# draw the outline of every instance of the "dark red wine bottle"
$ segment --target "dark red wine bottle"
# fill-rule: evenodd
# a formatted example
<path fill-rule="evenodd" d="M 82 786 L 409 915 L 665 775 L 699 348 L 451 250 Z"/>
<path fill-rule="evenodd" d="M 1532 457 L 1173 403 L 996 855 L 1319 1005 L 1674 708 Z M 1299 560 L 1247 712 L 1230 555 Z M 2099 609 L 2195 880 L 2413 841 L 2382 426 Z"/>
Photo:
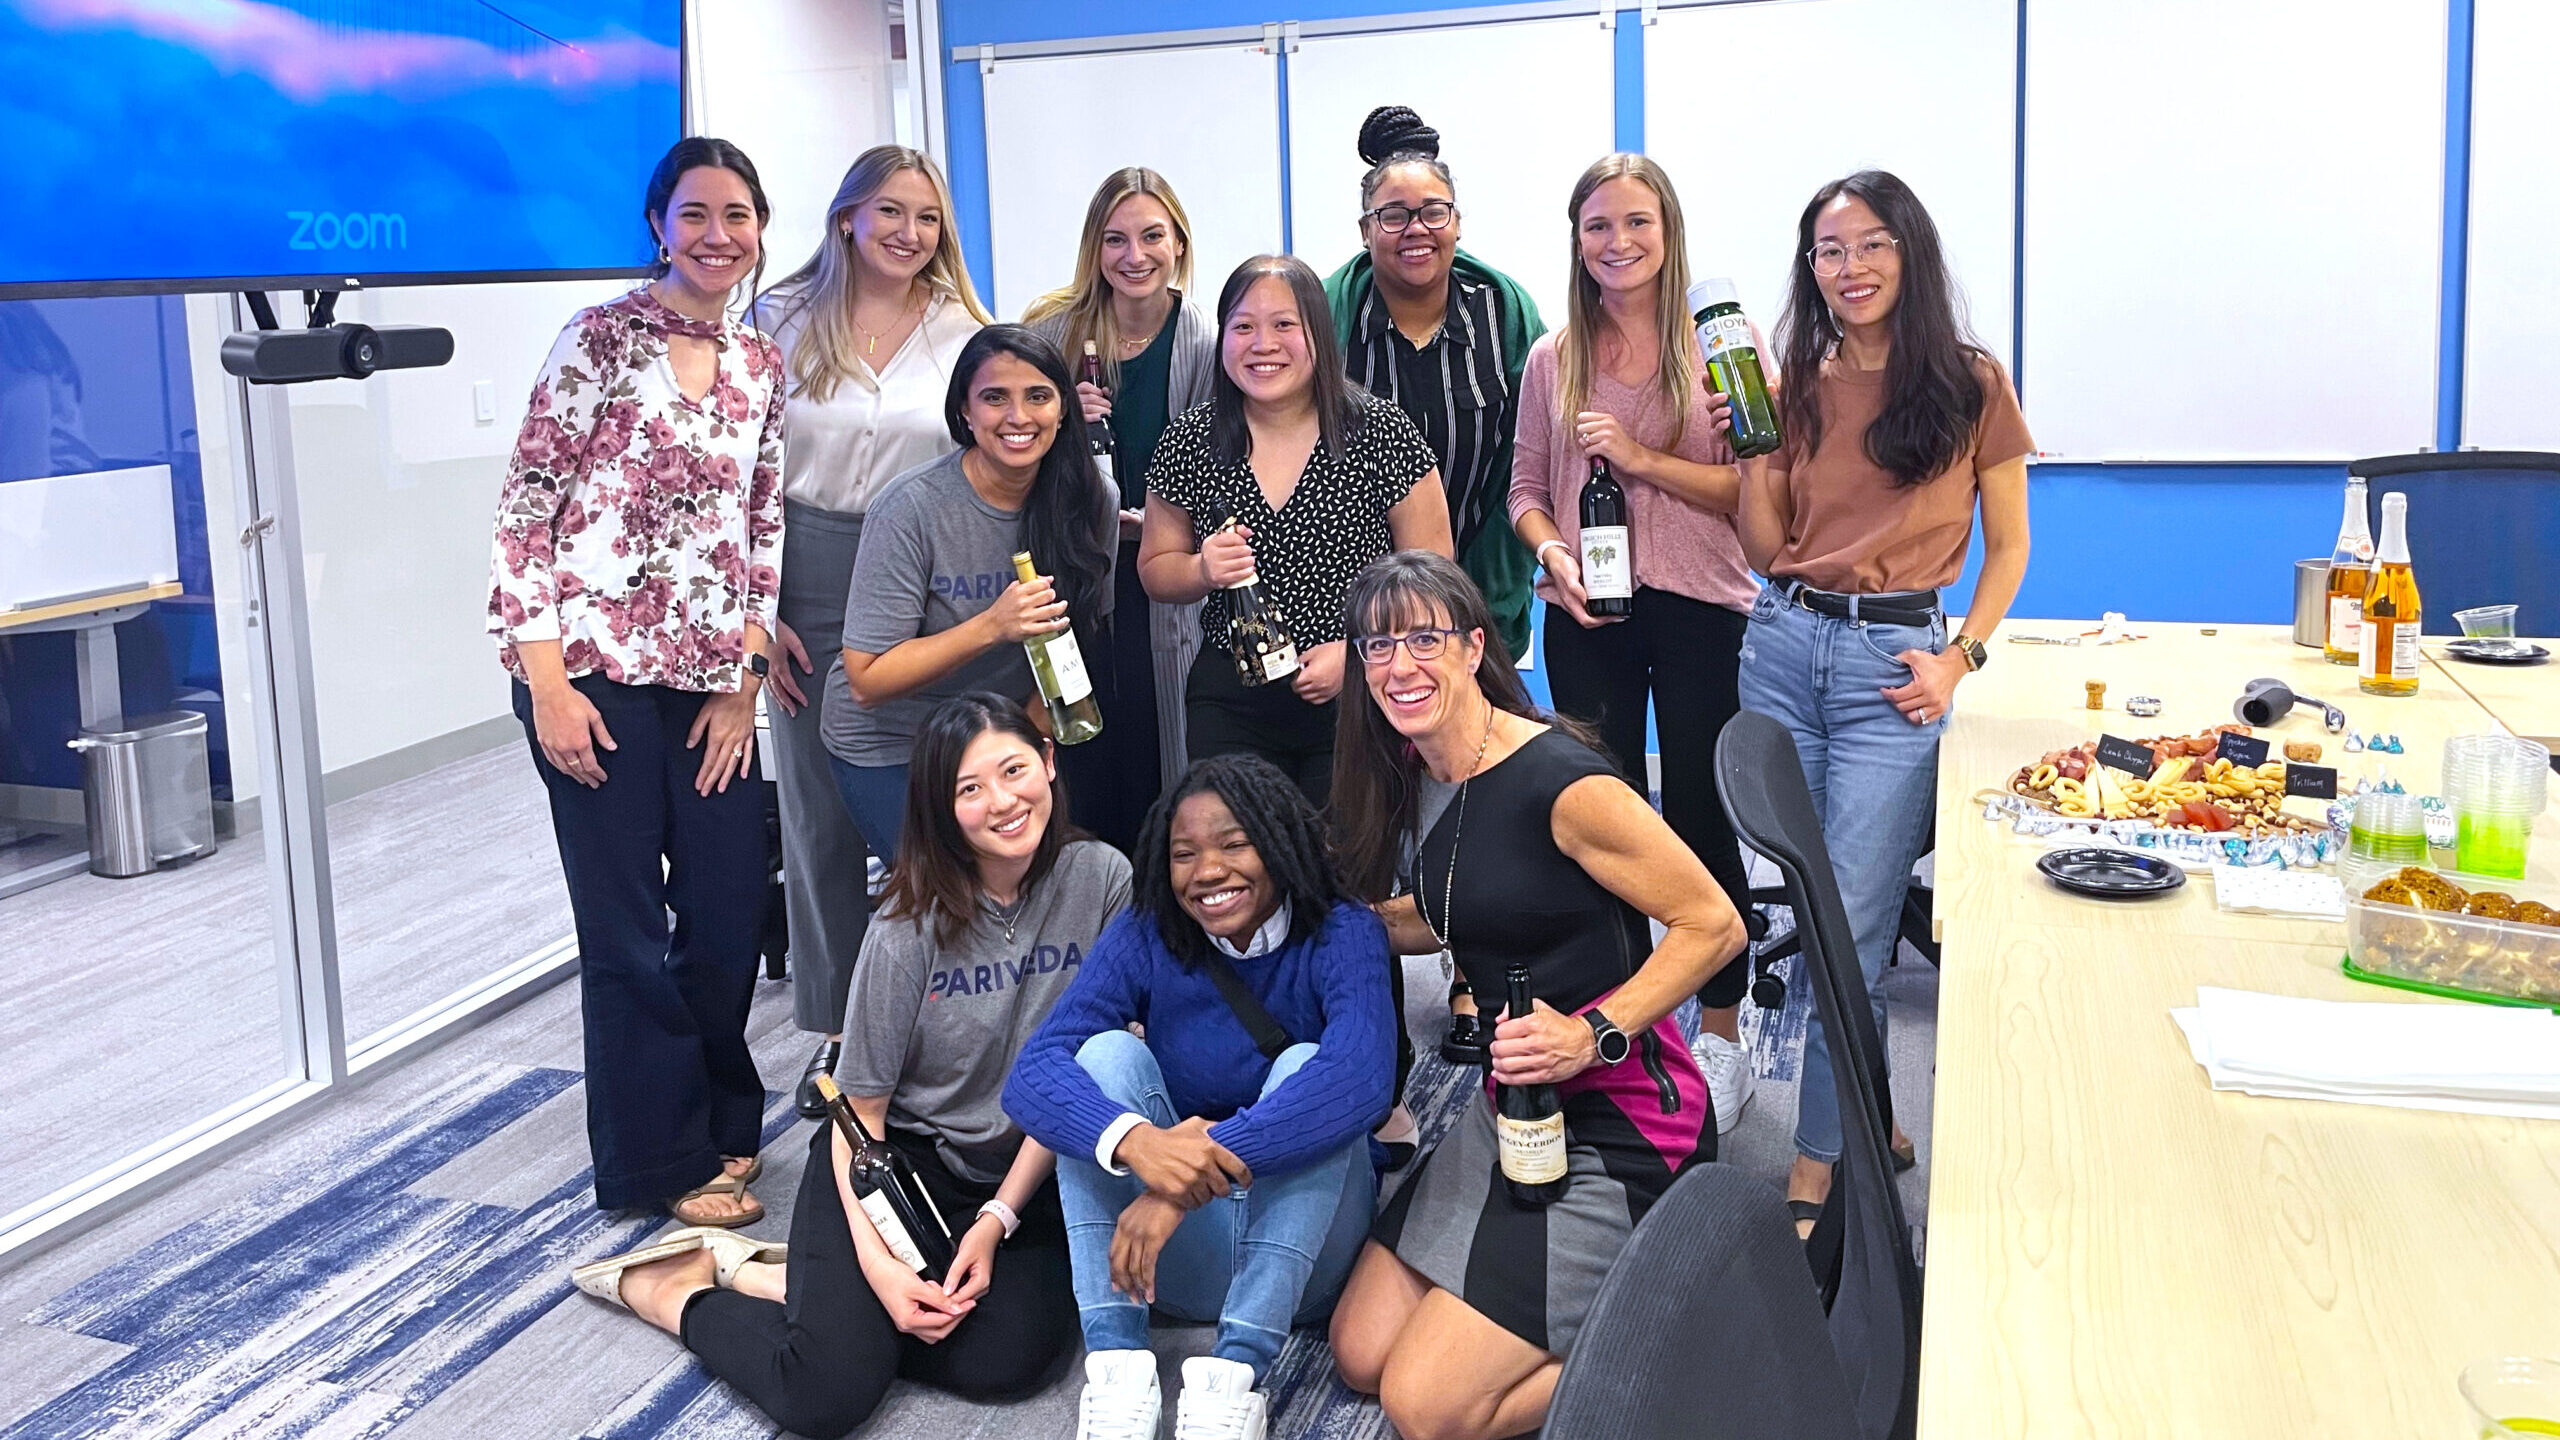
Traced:
<path fill-rule="evenodd" d="M 1500 1167 L 1507 1190 L 1515 1204 L 1542 1208 L 1563 1197 L 1566 1188 L 1567 1158 L 1565 1124 L 1559 1091 L 1553 1084 L 1519 1086 L 1496 1084 L 1496 1114 Z M 1507 971 L 1506 1019 L 1530 1014 L 1534 1008 L 1527 967 L 1514 963 Z"/>
<path fill-rule="evenodd" d="M 1587 612 L 1596 617 L 1631 616 L 1634 575 L 1631 534 L 1625 494 L 1604 457 L 1593 455 L 1589 461 L 1589 475 L 1579 498 L 1579 549 Z"/>
<path fill-rule="evenodd" d="M 815 1083 L 850 1150 L 849 1177 L 858 1203 L 891 1253 L 931 1283 L 943 1284 L 957 1255 L 954 1238 L 910 1161 L 886 1142 L 872 1137 L 831 1076 L 819 1075 Z"/>

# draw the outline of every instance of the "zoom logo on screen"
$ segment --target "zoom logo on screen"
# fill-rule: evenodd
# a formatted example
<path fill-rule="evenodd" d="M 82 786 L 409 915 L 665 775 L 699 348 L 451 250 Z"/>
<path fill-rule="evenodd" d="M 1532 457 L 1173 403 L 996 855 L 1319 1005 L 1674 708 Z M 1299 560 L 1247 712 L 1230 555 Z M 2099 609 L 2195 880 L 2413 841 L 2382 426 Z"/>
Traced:
<path fill-rule="evenodd" d="M 295 210 L 284 213 L 292 228 L 287 247 L 297 250 L 406 250 L 409 238 L 405 216 L 396 213 L 366 212 L 333 213 Z"/>

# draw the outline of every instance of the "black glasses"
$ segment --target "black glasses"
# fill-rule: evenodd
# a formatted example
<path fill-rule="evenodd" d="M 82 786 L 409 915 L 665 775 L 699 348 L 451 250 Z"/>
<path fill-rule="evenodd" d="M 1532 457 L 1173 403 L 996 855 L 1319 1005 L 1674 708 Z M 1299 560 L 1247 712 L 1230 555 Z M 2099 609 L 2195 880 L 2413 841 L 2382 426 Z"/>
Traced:
<path fill-rule="evenodd" d="M 1399 204 L 1389 204 L 1364 212 L 1362 219 L 1374 221 L 1387 232 L 1402 232 L 1418 220 L 1426 230 L 1437 231 L 1445 229 L 1459 214 L 1453 202 L 1435 201 L 1416 207 Z"/>
<path fill-rule="evenodd" d="M 1357 637 L 1352 644 L 1364 665 L 1381 666 L 1390 663 L 1400 643 L 1417 662 L 1427 662 L 1436 658 L 1451 644 L 1459 640 L 1466 632 L 1455 629 L 1422 629 L 1403 635 L 1374 634 Z"/>
<path fill-rule="evenodd" d="M 1843 273 L 1852 253 L 1861 265 L 1871 268 L 1881 263 L 1886 255 L 1898 249 L 1898 238 L 1889 235 L 1877 234 L 1861 239 L 1852 249 L 1831 241 L 1815 245 L 1806 255 L 1814 274 L 1826 278 L 1833 278 Z"/>

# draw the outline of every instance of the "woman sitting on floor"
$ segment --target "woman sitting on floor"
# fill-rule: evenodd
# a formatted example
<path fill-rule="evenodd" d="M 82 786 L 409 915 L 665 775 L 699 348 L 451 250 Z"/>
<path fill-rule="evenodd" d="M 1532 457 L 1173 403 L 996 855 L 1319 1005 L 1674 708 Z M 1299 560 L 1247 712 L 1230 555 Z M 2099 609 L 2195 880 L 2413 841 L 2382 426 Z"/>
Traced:
<path fill-rule="evenodd" d="M 972 692 L 943 703 L 916 738 L 900 856 L 856 964 L 841 1073 L 853 1111 L 913 1164 L 941 1215 L 965 1224 L 946 1285 L 932 1283 L 894 1256 L 851 1196 L 847 1146 L 832 1124 L 815 1130 L 786 1248 L 715 1229 L 682 1229 L 645 1249 L 577 1269 L 578 1286 L 680 1336 L 708 1367 L 793 1433 L 824 1440 L 862 1425 L 899 1375 L 981 1402 L 1022 1398 L 1047 1384 L 1075 1341 L 1075 1299 L 1051 1153 L 1008 1120 L 998 1101 L 1012 1063 L 1130 894 L 1129 862 L 1068 824 L 1049 745 L 1012 699 Z"/>
<path fill-rule="evenodd" d="M 1175 1434 L 1263 1440 L 1268 1402 L 1257 1390 L 1294 1327 L 1328 1314 L 1367 1231 L 1376 1192 L 1366 1136 L 1391 1104 L 1395 1054 L 1386 937 L 1379 919 L 1345 893 L 1327 857 L 1321 818 L 1285 773 L 1257 755 L 1202 759 L 1149 814 L 1140 847 L 1133 908 L 1105 933 L 1074 983 L 1024 1051 L 1004 1095 L 1007 1113 L 1055 1152 L 1088 1359 L 1079 1440 L 1155 1436 L 1161 1405 L 1147 1311 L 1219 1325 L 1213 1353 L 1185 1361 Z"/>

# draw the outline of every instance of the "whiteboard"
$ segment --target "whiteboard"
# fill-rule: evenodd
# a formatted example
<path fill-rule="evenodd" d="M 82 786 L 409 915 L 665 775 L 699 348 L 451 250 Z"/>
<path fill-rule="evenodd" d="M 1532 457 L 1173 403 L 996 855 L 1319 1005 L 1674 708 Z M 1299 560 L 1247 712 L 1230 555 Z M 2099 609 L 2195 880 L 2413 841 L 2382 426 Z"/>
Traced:
<path fill-rule="evenodd" d="M 1359 181 L 1368 168 L 1357 156 L 1361 120 L 1379 104 L 1409 105 L 1440 133 L 1460 210 L 1461 244 L 1471 255 L 1511 275 L 1528 290 L 1551 329 L 1563 322 L 1572 237 L 1565 209 L 1573 184 L 1592 162 L 1614 149 L 1614 73 L 1612 35 L 1593 16 L 1305 39 L 1289 61 L 1291 237 L 1295 250 L 1323 275 L 1359 252 Z M 1520 82 L 1535 77 L 1534 99 Z"/>
<path fill-rule="evenodd" d="M 2463 443 L 2487 449 L 2560 449 L 2560 302 L 2560 274 L 2549 258 L 2552 239 L 2560 234 L 2560 188 L 2553 185 L 2553 155 L 2560 147 L 2560 93 L 2550 82 L 2560 62 L 2560 9 L 2547 0 L 2475 0 L 2472 128 Z"/>
<path fill-rule="evenodd" d="M 1693 276 L 1735 278 L 1747 313 L 1773 335 L 1796 253 L 1797 217 L 1818 188 L 1863 168 L 1887 169 L 1910 185 L 1935 221 L 1979 341 L 2011 364 L 2015 236 L 2016 0 L 1764 0 L 1662 12 L 1645 45 L 1647 148 L 1678 185 L 1689 233 Z"/>
<path fill-rule="evenodd" d="M 1037 295 L 1070 282 L 1085 211 L 1095 189 L 1114 169 L 1141 164 L 1163 173 L 1182 203 L 1194 228 L 1194 294 L 1189 297 L 1210 310 L 1227 275 L 1246 258 L 1282 249 L 1277 60 L 1257 47 L 1226 47 L 999 61 L 983 81 L 995 310 L 999 319 L 1016 319 Z"/>
<path fill-rule="evenodd" d="M 0 483 L 0 614 L 179 580 L 170 466 L 150 466 Z"/>
<path fill-rule="evenodd" d="M 2028 0 L 2025 194 L 2025 409 L 2041 452 L 2086 460 L 2320 461 L 2416 450 L 2433 441 L 2437 373 L 2447 15 L 2442 0 L 2347 6 L 2315 0 Z"/>

